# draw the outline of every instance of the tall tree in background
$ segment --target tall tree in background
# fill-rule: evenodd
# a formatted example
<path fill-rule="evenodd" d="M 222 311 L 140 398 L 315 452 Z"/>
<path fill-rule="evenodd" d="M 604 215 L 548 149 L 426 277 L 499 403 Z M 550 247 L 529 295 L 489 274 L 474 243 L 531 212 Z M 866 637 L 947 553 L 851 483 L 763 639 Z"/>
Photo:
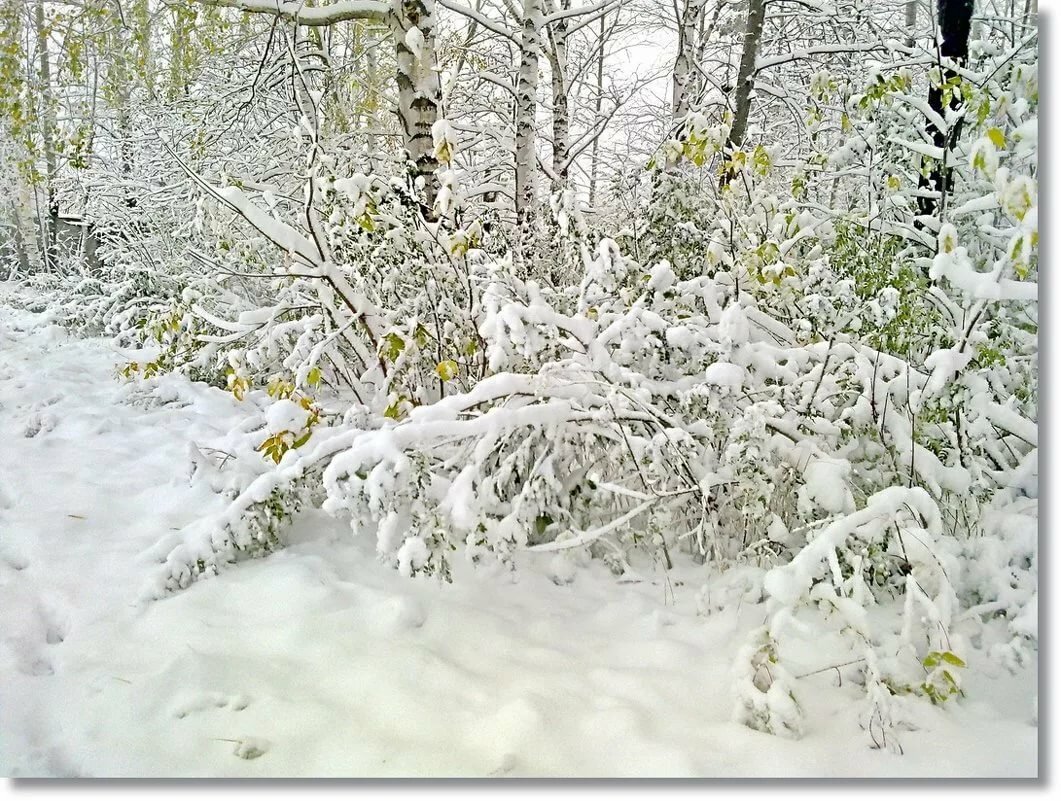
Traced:
<path fill-rule="evenodd" d="M 969 40 L 974 4 L 973 0 L 937 0 L 937 63 L 941 73 L 938 83 L 933 80 L 927 101 L 937 117 L 927 117 L 926 129 L 940 154 L 931 160 L 928 172 L 922 175 L 919 184 L 922 191 L 918 199 L 919 212 L 928 217 L 945 204 L 946 197 L 951 188 L 952 168 L 946 164 L 950 153 L 961 131 L 962 123 L 960 117 L 953 117 L 951 122 L 947 123 L 948 111 L 956 112 L 963 103 L 959 88 L 961 79 L 957 69 L 967 61 L 969 54 Z"/>

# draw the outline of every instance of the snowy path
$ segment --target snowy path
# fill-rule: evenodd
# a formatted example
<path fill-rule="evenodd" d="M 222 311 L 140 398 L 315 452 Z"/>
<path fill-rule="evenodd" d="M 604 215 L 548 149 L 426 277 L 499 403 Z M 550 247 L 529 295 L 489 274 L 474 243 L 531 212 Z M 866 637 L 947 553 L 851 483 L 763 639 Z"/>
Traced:
<path fill-rule="evenodd" d="M 221 502 L 187 483 L 189 442 L 212 439 L 238 423 L 237 403 L 221 391 L 189 386 L 195 404 L 131 405 L 113 370 L 122 357 L 101 341 L 77 341 L 34 315 L 0 306 L 0 774 L 18 776 L 458 776 L 1035 775 L 1037 729 L 1028 722 L 1034 674 L 983 678 L 983 692 L 947 713 L 929 709 L 928 726 L 906 736 L 906 757 L 870 749 L 856 722 L 857 687 L 836 688 L 831 672 L 807 680 L 808 737 L 791 743 L 731 723 L 730 664 L 749 627 L 762 621 L 762 608 L 749 604 L 707 617 L 697 616 L 695 598 L 704 576 L 677 573 L 668 587 L 661 581 L 621 586 L 596 565 L 580 571 L 572 586 L 555 586 L 541 571 L 525 570 L 518 578 L 458 566 L 455 585 L 405 580 L 375 563 L 368 542 L 353 539 L 344 524 L 313 513 L 300 521 L 288 550 L 247 563 L 157 603 L 137 603 L 148 565 L 143 553 L 158 540 Z"/>

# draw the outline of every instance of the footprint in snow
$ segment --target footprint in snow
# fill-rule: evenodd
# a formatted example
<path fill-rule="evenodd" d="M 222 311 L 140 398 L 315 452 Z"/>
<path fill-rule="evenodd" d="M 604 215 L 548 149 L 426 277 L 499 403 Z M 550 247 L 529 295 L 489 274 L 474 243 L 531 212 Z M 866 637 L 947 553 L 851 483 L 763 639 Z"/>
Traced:
<path fill-rule="evenodd" d="M 35 610 L 29 611 L 21 617 L 23 627 L 21 631 L 7 638 L 4 644 L 15 654 L 19 672 L 26 676 L 42 677 L 54 675 L 56 671 L 54 663 L 46 652 L 45 647 L 59 645 L 65 638 L 68 629 L 57 617 L 38 605 Z"/>
<path fill-rule="evenodd" d="M 55 418 L 50 415 L 34 414 L 27 423 L 23 431 L 24 438 L 34 438 L 43 432 L 47 433 L 54 429 L 56 423 Z"/>
<path fill-rule="evenodd" d="M 234 711 L 241 711 L 247 708 L 252 700 L 243 694 L 231 695 L 215 692 L 190 694 L 171 708 L 171 715 L 179 720 L 191 715 L 211 709 L 229 708 Z"/>
<path fill-rule="evenodd" d="M 62 643 L 65 639 L 65 632 L 59 626 L 49 625 L 46 629 L 45 638 L 48 645 L 56 645 Z"/>
<path fill-rule="evenodd" d="M 504 776 L 508 774 L 516 767 L 517 761 L 516 755 L 511 753 L 504 754 L 498 767 L 488 775 L 492 777 Z"/>
<path fill-rule="evenodd" d="M 43 633 L 46 645 L 57 645 L 64 642 L 69 630 L 68 621 L 61 619 L 61 614 L 53 608 L 49 608 L 38 604 L 36 613 L 40 629 Z"/>
<path fill-rule="evenodd" d="M 20 670 L 23 674 L 37 677 L 52 676 L 55 672 L 53 664 L 48 660 L 44 658 L 29 658 L 20 666 Z"/>
<path fill-rule="evenodd" d="M 270 742 L 264 738 L 250 737 L 244 736 L 237 740 L 232 754 L 244 760 L 252 760 L 260 757 L 267 753 L 271 746 Z"/>
<path fill-rule="evenodd" d="M 30 564 L 29 560 L 20 554 L 11 550 L 10 548 L 5 548 L 0 553 L 0 561 L 5 565 L 14 571 L 19 572 L 26 569 Z"/>

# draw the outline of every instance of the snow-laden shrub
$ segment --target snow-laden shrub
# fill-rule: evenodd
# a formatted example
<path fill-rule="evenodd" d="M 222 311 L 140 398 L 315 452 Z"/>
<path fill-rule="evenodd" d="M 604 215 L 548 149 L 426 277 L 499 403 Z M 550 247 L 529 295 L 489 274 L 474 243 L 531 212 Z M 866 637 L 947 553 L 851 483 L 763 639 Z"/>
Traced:
<path fill-rule="evenodd" d="M 1014 667 L 1028 660 L 1036 642 L 1037 352 L 1036 75 L 1026 53 L 990 52 L 947 89 L 964 98 L 965 110 L 940 121 L 956 133 L 948 151 L 910 139 L 935 114 L 919 99 L 926 89 L 907 65 L 875 65 L 863 86 L 819 73 L 811 78 L 809 144 L 795 155 L 765 142 L 728 146 L 728 119 L 691 114 L 628 198 L 641 209 L 610 231 L 587 225 L 573 191 L 556 193 L 542 234 L 511 257 L 503 224 L 465 204 L 455 129 L 443 120 L 433 130 L 441 191 L 428 210 L 404 179 L 365 172 L 345 150 L 326 151 L 327 115 L 301 107 L 279 153 L 299 168 L 244 182 L 226 169 L 258 153 L 208 154 L 202 141 L 177 142 L 166 150 L 188 183 L 164 209 L 145 201 L 99 218 L 117 234 L 99 275 L 75 270 L 38 279 L 70 322 L 105 332 L 146 353 L 122 371 L 146 391 L 169 370 L 212 380 L 246 406 L 246 424 L 214 445 L 224 459 L 195 454 L 196 474 L 229 502 L 228 508 L 158 545 L 149 595 L 177 589 L 232 562 L 282 547 L 284 524 L 307 503 L 347 518 L 355 535 L 373 537 L 381 559 L 405 575 L 450 576 L 454 557 L 514 565 L 523 550 L 605 559 L 617 574 L 649 559 L 668 569 L 678 558 L 764 571 L 740 597 L 766 596 L 769 624 L 755 632 L 734 667 L 739 721 L 790 738 L 804 730 L 796 659 L 806 641 L 827 642 L 836 665 L 856 664 L 865 697 L 860 719 L 874 745 L 894 748 L 913 703 L 944 704 L 961 694 L 961 670 L 975 647 Z M 925 215 L 921 177 L 942 166 L 954 180 Z M 124 175 L 100 178 L 120 198 Z"/>
<path fill-rule="evenodd" d="M 1011 669 L 1028 662 L 1037 637 L 1037 572 L 1035 538 L 1037 514 L 1037 374 L 1035 126 L 1036 76 L 1025 57 L 982 65 L 983 82 L 961 81 L 960 91 L 976 117 L 967 113 L 949 194 L 937 206 L 937 219 L 911 219 L 912 202 L 902 201 L 897 173 L 875 175 L 889 187 L 892 204 L 880 214 L 881 230 L 904 231 L 904 239 L 923 237 L 936 256 L 926 256 L 923 249 L 885 247 L 892 271 L 864 251 L 853 260 L 843 258 L 851 224 L 845 221 L 829 245 L 831 282 L 853 278 L 852 290 L 871 302 L 854 313 L 876 324 L 867 337 L 835 315 L 837 291 L 815 295 L 817 318 L 811 330 L 828 330 L 831 337 L 855 335 L 898 360 L 885 368 L 889 390 L 857 400 L 844 419 L 865 422 L 851 454 L 855 474 L 869 467 L 877 474 L 869 486 L 887 487 L 825 521 L 788 563 L 774 568 L 763 581 L 773 615 L 766 635 L 779 662 L 809 638 L 826 639 L 828 620 L 847 644 L 834 653 L 836 666 L 857 663 L 865 697 L 862 721 L 874 745 L 902 751 L 895 731 L 906 723 L 903 708 L 915 696 L 939 705 L 962 694 L 961 673 L 974 646 Z M 887 150 L 889 170 L 907 162 L 915 173 L 923 169 L 921 150 L 894 137 L 909 120 L 895 113 L 898 106 L 915 105 L 901 71 L 878 78 L 867 94 L 852 99 L 852 113 L 862 112 L 862 146 L 845 155 L 842 167 L 864 159 L 873 182 L 872 164 Z M 836 475 L 834 483 L 850 483 L 851 475 Z M 783 720 L 789 707 L 782 702 L 776 713 Z M 737 670 L 748 670 L 746 652 Z M 880 411 L 879 397 L 892 409 Z M 875 300 L 866 295 L 881 286 Z"/>

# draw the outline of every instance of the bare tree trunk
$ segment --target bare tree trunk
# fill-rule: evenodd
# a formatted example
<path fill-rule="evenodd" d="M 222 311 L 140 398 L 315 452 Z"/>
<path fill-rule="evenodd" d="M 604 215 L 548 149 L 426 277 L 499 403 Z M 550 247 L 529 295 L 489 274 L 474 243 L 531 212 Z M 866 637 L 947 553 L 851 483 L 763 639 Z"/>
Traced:
<path fill-rule="evenodd" d="M 672 73 L 672 119 L 676 121 L 682 119 L 689 111 L 691 98 L 699 82 L 696 78 L 696 68 L 695 61 L 697 50 L 697 32 L 702 18 L 706 0 L 686 0 L 684 11 L 678 21 L 679 27 L 678 53 Z"/>
<path fill-rule="evenodd" d="M 554 22 L 550 29 L 550 47 L 549 57 L 551 65 L 553 148 L 553 174 L 552 191 L 559 191 L 567 187 L 569 170 L 568 160 L 570 149 L 570 112 L 568 98 L 567 66 L 568 62 L 567 34 L 568 26 L 567 17 Z M 566 10 L 570 7 L 570 0 L 561 0 L 560 5 L 561 9 Z"/>
<path fill-rule="evenodd" d="M 943 150 L 943 159 L 934 161 L 929 175 L 922 175 L 919 181 L 920 194 L 918 198 L 919 213 L 923 216 L 932 216 L 943 205 L 951 184 L 952 170 L 946 164 L 946 160 L 960 133 L 962 120 L 957 120 L 948 132 L 940 129 L 928 119 L 925 126 L 935 146 Z M 938 51 L 940 59 L 948 59 L 961 64 L 968 59 L 968 45 L 974 0 L 938 0 Z M 929 93 L 929 106 L 941 116 L 945 118 L 947 108 L 956 109 L 962 102 L 951 94 L 945 101 L 943 90 L 938 86 L 931 86 Z M 958 74 L 948 66 L 942 70 L 943 84 Z"/>
<path fill-rule="evenodd" d="M 727 143 L 730 147 L 736 148 L 742 144 L 746 134 L 751 102 L 751 95 L 754 88 L 755 66 L 765 19 L 765 0 L 749 0 L 748 12 L 743 43 L 742 55 L 735 87 L 734 117 Z"/>
<path fill-rule="evenodd" d="M 907 0 L 905 11 L 905 23 L 907 30 L 907 36 L 906 43 L 907 47 L 913 47 L 915 43 L 915 33 L 917 17 L 917 12 L 918 0 Z"/>
<path fill-rule="evenodd" d="M 539 58 L 541 47 L 541 31 L 543 23 L 543 0 L 523 0 L 523 21 L 520 52 L 520 64 L 516 92 L 515 171 L 515 205 L 520 244 L 521 255 L 527 255 L 532 238 L 536 196 L 536 180 L 535 122 L 537 106 L 537 93 Z"/>
<path fill-rule="evenodd" d="M 403 140 L 409 163 L 410 174 L 415 184 L 423 183 L 422 196 L 425 214 L 429 216 L 438 192 L 438 179 L 435 173 L 439 165 L 434 153 L 432 129 L 439 116 L 441 101 L 441 91 L 435 56 L 436 23 L 435 0 L 392 0 L 393 6 L 390 22 L 394 39 L 397 59 L 398 113 L 403 132 Z"/>
<path fill-rule="evenodd" d="M 603 96 L 603 82 L 605 53 L 604 40 L 606 27 L 603 16 L 600 21 L 600 30 L 599 35 L 601 39 L 596 67 L 595 119 L 599 119 L 602 108 Z M 599 171 L 599 146 L 600 136 L 593 140 L 592 148 L 590 182 L 588 203 L 590 207 L 594 206 L 596 195 L 596 189 Z"/>
<path fill-rule="evenodd" d="M 1022 21 L 1025 27 L 1037 25 L 1037 20 L 1034 21 L 1030 18 L 1038 16 L 1038 0 L 1025 0 L 1025 4 Z"/>

